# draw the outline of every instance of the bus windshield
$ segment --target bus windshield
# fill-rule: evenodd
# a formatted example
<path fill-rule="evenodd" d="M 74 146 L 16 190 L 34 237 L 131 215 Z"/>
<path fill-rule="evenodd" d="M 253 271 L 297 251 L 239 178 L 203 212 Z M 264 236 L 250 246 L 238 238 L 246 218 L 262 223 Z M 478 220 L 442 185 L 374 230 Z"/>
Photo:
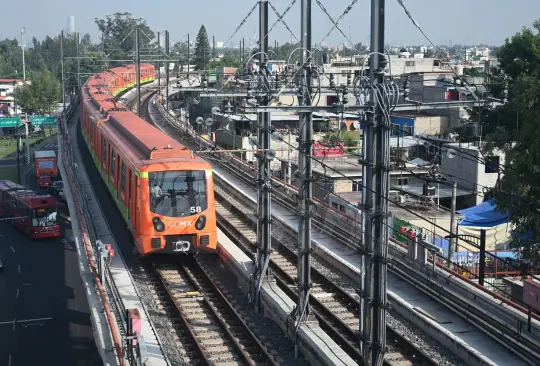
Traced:
<path fill-rule="evenodd" d="M 32 224 L 33 227 L 45 227 L 58 225 L 57 214 L 56 210 L 51 208 L 47 209 L 38 209 L 35 211 L 33 211 Z"/>
<path fill-rule="evenodd" d="M 200 213 L 208 208 L 207 201 L 205 171 L 169 171 L 167 172 L 159 172 L 149 173 L 150 208 L 151 212 L 168 217 L 184 217 Z"/>

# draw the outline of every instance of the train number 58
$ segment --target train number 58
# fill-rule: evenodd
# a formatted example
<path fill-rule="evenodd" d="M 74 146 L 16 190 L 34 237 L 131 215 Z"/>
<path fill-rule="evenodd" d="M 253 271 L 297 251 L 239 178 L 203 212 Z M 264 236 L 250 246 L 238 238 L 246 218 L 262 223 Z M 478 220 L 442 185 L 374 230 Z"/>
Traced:
<path fill-rule="evenodd" d="M 190 213 L 192 213 L 193 214 L 202 212 L 202 210 L 200 206 L 194 206 L 190 207 Z"/>

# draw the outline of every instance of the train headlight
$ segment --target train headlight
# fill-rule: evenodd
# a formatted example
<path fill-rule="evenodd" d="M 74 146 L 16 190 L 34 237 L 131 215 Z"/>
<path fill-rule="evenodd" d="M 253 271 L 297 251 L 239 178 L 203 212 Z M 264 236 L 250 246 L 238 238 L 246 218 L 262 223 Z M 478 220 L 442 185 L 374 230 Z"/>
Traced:
<path fill-rule="evenodd" d="M 201 215 L 196 222 L 195 226 L 197 230 L 203 230 L 206 224 L 206 219 L 205 215 Z"/>
<path fill-rule="evenodd" d="M 157 232 L 163 232 L 165 229 L 165 225 L 158 217 L 154 217 L 152 221 L 153 221 L 153 223 L 154 227 Z"/>

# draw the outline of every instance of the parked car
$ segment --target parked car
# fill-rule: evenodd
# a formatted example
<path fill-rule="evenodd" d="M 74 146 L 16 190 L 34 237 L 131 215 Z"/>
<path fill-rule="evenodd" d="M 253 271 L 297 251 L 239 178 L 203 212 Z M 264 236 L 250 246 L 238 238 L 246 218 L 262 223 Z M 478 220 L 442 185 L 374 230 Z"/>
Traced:
<path fill-rule="evenodd" d="M 58 195 L 60 191 L 63 191 L 64 186 L 63 181 L 54 181 L 48 188 L 48 193 L 52 195 Z"/>
<path fill-rule="evenodd" d="M 43 175 L 38 178 L 38 183 L 40 188 L 44 189 L 49 187 L 51 185 L 52 181 L 51 177 L 49 176 Z"/>

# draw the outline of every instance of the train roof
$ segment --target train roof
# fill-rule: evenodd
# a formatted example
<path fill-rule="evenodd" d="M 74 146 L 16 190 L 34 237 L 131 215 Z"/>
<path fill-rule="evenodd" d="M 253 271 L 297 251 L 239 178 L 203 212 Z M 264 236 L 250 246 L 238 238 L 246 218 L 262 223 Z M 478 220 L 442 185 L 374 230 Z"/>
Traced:
<path fill-rule="evenodd" d="M 172 158 L 185 158 L 192 159 L 192 152 L 185 146 L 142 119 L 132 113 L 117 113 L 109 117 L 108 124 L 126 138 L 133 147 L 137 149 L 142 156 L 142 160 L 150 160 Z"/>

